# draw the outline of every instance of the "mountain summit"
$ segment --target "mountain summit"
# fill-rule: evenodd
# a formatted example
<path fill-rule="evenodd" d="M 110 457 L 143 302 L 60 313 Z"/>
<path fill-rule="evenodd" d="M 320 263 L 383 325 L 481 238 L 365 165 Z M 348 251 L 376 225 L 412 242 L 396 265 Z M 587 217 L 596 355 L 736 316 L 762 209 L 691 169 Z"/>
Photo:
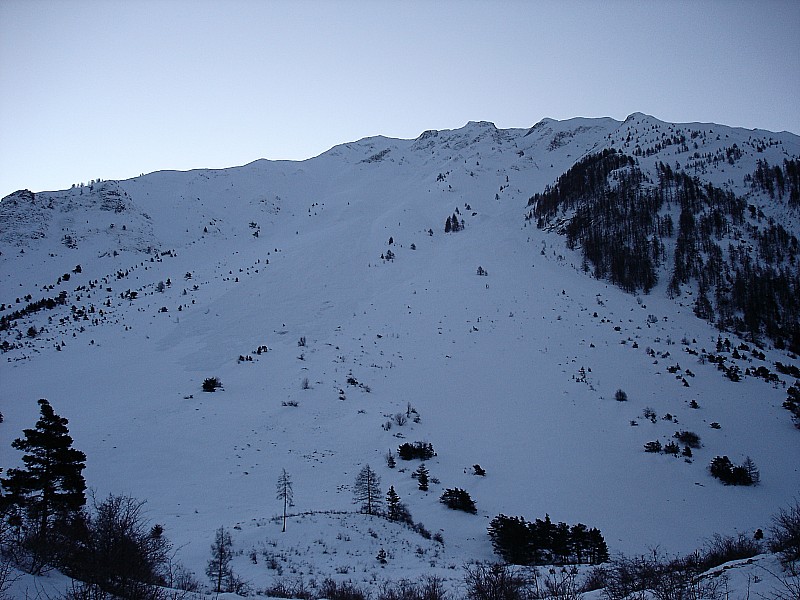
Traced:
<path fill-rule="evenodd" d="M 601 531 L 611 552 L 641 553 L 656 545 L 668 552 L 689 552 L 717 533 L 753 535 L 798 493 L 799 414 L 786 403 L 800 376 L 798 136 L 709 124 L 675 124 L 634 112 L 623 123 L 609 118 L 544 119 L 527 129 L 500 129 L 482 120 L 455 130 L 427 131 L 412 140 L 373 137 L 341 145 L 305 162 L 259 160 L 231 169 L 156 172 L 124 181 L 94 181 L 57 192 L 18 191 L 0 201 L 0 346 L 5 440 L 33 425 L 40 397 L 69 419 L 75 447 L 86 453 L 86 480 L 99 496 L 123 492 L 147 501 L 148 517 L 163 525 L 191 570 L 202 572 L 218 527 L 233 528 L 237 570 L 262 589 L 274 582 L 278 569 L 319 577 L 361 573 L 413 578 L 429 572 L 456 580 L 465 561 L 497 559 L 487 528 L 497 514 L 586 525 Z M 425 533 L 357 511 L 353 488 L 366 464 L 379 476 L 383 496 L 390 486 Z M 726 485 L 708 467 L 723 455 L 733 466 L 757 465 L 759 485 Z M 282 537 L 273 487 L 283 472 L 292 476 L 295 507 Z M 420 489 L 418 456 L 403 461 L 402 445 L 426 449 L 427 489 Z M 454 490 L 467 491 L 476 512 L 450 509 L 440 498 L 465 498 Z M 21 457 L 6 446 L 2 467 L 18 467 Z M 204 393 L 203 382 L 216 377 L 220 386 Z"/>

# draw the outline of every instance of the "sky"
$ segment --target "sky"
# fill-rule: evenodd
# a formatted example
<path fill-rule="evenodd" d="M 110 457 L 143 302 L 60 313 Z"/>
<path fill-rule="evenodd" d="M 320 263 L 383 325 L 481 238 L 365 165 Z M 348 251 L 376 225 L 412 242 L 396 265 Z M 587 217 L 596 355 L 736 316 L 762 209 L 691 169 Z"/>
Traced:
<path fill-rule="evenodd" d="M 316 156 L 335 145 L 374 135 L 413 139 L 426 129 L 455 129 L 472 120 L 488 120 L 502 128 L 531 126 L 543 118 L 610 117 L 621 120 L 633 112 L 643 112 L 669 122 L 703 122 L 800 133 L 800 3 L 795 0 L 622 1 L 324 0 L 0 0 L 0 198 L 18 189 L 59 190 L 95 179 L 123 179 L 158 170 L 231 167 L 261 158 L 301 160 Z"/>

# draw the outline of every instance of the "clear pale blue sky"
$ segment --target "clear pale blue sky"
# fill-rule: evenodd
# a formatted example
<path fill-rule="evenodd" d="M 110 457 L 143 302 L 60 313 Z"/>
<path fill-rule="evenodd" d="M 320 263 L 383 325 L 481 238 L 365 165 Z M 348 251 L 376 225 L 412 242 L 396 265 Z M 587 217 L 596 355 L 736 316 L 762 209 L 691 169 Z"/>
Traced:
<path fill-rule="evenodd" d="M 372 135 L 412 138 L 427 129 L 458 128 L 470 120 L 490 120 L 500 127 L 529 127 L 544 117 L 609 116 L 620 119 L 638 110 L 668 121 L 702 121 L 800 134 L 800 4 L 797 0 L 639 1 L 418 1 L 95 0 L 0 0 L 0 197 L 23 187 L 36 191 L 65 188 L 92 179 L 123 179 L 154 170 L 235 166 L 260 158 L 304 160 L 334 145 Z"/>

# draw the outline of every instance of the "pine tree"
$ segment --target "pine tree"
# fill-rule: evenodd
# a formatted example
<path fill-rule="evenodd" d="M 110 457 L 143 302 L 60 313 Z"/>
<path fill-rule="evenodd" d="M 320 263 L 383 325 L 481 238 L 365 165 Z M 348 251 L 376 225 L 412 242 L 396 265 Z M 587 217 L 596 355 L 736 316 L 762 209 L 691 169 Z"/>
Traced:
<path fill-rule="evenodd" d="M 293 499 L 293 484 L 290 476 L 284 467 L 276 485 L 276 499 L 283 501 L 283 525 L 282 532 L 286 532 L 287 507 L 294 506 Z"/>
<path fill-rule="evenodd" d="M 396 521 L 400 520 L 402 503 L 401 503 L 400 499 L 393 486 L 390 486 L 386 499 L 387 509 L 386 515 L 388 520 L 392 521 Z"/>
<path fill-rule="evenodd" d="M 425 466 L 425 464 L 421 463 L 415 472 L 419 487 L 420 491 L 428 491 L 429 487 L 429 472 Z"/>
<path fill-rule="evenodd" d="M 600 531 L 596 528 L 592 528 L 587 533 L 590 563 L 590 564 L 597 565 L 609 561 L 609 553 L 607 545 Z"/>
<path fill-rule="evenodd" d="M 369 465 L 365 465 L 357 475 L 354 486 L 354 503 L 361 503 L 361 510 L 367 514 L 372 515 L 376 513 L 382 502 L 380 483 L 380 477 L 371 469 Z"/>
<path fill-rule="evenodd" d="M 82 472 L 85 467 L 86 454 L 72 447 L 73 440 L 68 431 L 68 420 L 57 415 L 46 399 L 39 399 L 41 416 L 34 429 L 24 429 L 24 438 L 18 438 L 11 443 L 14 448 L 26 453 L 22 459 L 25 469 L 8 469 L 8 476 L 2 480 L 2 486 L 8 494 L 7 501 L 25 514 L 42 539 L 47 536 L 54 521 L 67 519 L 78 512 L 86 503 L 85 493 L 86 485 Z"/>

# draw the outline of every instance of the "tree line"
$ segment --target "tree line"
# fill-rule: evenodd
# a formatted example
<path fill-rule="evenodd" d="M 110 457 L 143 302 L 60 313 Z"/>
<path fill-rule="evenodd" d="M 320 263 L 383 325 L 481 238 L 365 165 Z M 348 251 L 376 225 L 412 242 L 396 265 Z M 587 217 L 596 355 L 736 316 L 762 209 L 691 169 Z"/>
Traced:
<path fill-rule="evenodd" d="M 704 182 L 666 164 L 657 163 L 657 182 L 650 181 L 632 158 L 611 149 L 581 159 L 551 186 L 529 198 L 527 220 L 534 220 L 540 230 L 557 224 L 570 249 L 580 248 L 583 258 L 583 269 L 628 291 L 649 293 L 657 284 L 663 270 L 668 272 L 667 294 L 674 298 L 682 293 L 682 286 L 695 286 L 694 312 L 697 316 L 715 323 L 720 329 L 734 331 L 758 343 L 765 336 L 779 347 L 800 353 L 800 243 L 795 235 L 731 192 Z M 797 161 L 785 161 L 783 169 L 761 162 L 751 179 L 753 187 L 774 194 L 783 189 L 791 197 L 798 180 Z M 670 257 L 666 248 L 674 247 Z"/>

